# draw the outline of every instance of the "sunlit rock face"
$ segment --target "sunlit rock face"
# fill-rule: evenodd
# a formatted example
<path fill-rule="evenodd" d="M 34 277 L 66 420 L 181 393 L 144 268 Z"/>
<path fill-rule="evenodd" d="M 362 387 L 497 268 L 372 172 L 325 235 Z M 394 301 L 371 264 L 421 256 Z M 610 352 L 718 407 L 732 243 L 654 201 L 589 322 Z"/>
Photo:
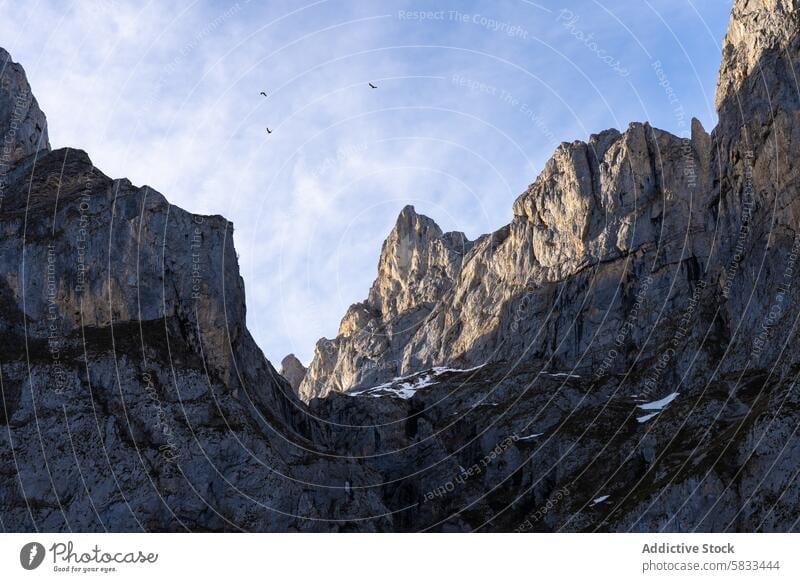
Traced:
<path fill-rule="evenodd" d="M 797 0 L 748 0 L 735 2 L 723 44 L 722 61 L 717 83 L 716 98 L 716 105 L 718 109 L 722 108 L 726 100 L 744 97 L 741 93 L 743 89 L 749 94 L 752 90 L 752 79 L 760 73 L 768 76 L 778 72 L 774 66 L 774 57 L 789 49 L 796 36 L 800 22 L 800 5 Z M 780 87 L 773 83 L 769 83 L 774 91 L 791 91 L 791 87 Z M 749 79 L 751 86 L 745 86 Z"/>
<path fill-rule="evenodd" d="M 320 340 L 307 372 L 296 358 L 285 358 L 279 375 L 247 332 L 244 290 L 227 219 L 184 212 L 152 189 L 105 176 L 80 149 L 49 150 L 44 119 L 32 97 L 14 114 L 14 105 L 29 89 L 22 70 L 0 51 L 9 80 L 0 91 L 0 129 L 8 136 L 0 211 L 0 425 L 0 522 L 6 531 L 787 531 L 795 524 L 800 498 L 794 479 L 800 458 L 797 319 L 800 314 L 800 184 L 796 160 L 800 138 L 798 3 L 738 0 L 734 6 L 718 81 L 719 124 L 710 134 L 695 120 L 690 135 L 678 137 L 639 122 L 558 147 L 540 175 L 515 202 L 511 223 L 472 242 L 461 233 L 443 233 L 434 221 L 406 206 L 382 248 L 375 281 L 363 302 L 346 311 L 336 338 Z"/>
<path fill-rule="evenodd" d="M 512 223 L 469 244 L 461 237 L 442 235 L 429 218 L 410 218 L 406 208 L 383 246 L 377 277 L 366 302 L 352 306 L 343 319 L 338 338 L 321 341 L 299 395 L 306 400 L 333 390 L 346 390 L 438 365 L 474 366 L 490 360 L 513 360 L 525 353 L 591 368 L 599 355 L 586 355 L 587 350 L 607 350 L 614 326 L 622 323 L 644 281 L 651 290 L 631 341 L 639 342 L 658 315 L 652 307 L 668 298 L 664 290 L 674 285 L 675 269 L 684 271 L 675 292 L 689 295 L 702 267 L 708 261 L 715 225 L 708 209 L 712 199 L 710 167 L 712 140 L 696 119 L 689 138 L 680 138 L 645 124 L 634 123 L 623 133 L 611 129 L 586 141 L 560 145 L 535 182 L 515 202 Z M 569 342 L 555 341 L 569 333 Z"/>
<path fill-rule="evenodd" d="M 376 278 L 365 301 L 351 306 L 341 321 L 337 338 L 333 340 L 322 339 L 318 342 L 315 356 L 299 389 L 299 396 L 305 400 L 326 395 L 332 390 L 345 390 L 351 387 L 396 376 L 402 371 L 404 349 L 421 324 L 438 306 L 441 299 L 451 288 L 472 245 L 462 232 L 444 233 L 432 219 L 418 214 L 412 206 L 406 206 L 399 215 L 395 225 L 382 247 Z"/>

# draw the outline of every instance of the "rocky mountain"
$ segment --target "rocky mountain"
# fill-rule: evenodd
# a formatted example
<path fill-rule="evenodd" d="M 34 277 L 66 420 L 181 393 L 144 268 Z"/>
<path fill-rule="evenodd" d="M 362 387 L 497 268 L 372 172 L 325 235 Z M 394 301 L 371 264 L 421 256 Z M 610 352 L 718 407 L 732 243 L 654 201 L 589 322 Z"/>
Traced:
<path fill-rule="evenodd" d="M 11 147 L 4 149 L 0 214 L 0 389 L 0 526 L 5 531 L 229 531 L 789 531 L 797 526 L 800 407 L 798 346 L 800 229 L 800 177 L 794 163 L 800 141 L 800 2 L 796 0 L 736 0 L 725 40 L 717 90 L 718 126 L 709 134 L 695 120 L 690 137 L 675 136 L 641 122 L 559 146 L 539 177 L 515 202 L 512 223 L 473 242 L 460 233 L 443 233 L 432 220 L 405 207 L 382 249 L 376 280 L 364 302 L 350 307 L 334 340 L 320 340 L 312 364 L 294 392 L 301 368 L 284 359 L 285 380 L 266 360 L 246 330 L 244 290 L 231 240 L 232 225 L 222 217 L 192 215 L 171 205 L 156 191 L 104 176 L 80 149 L 49 150 L 45 121 L 18 66 L 3 52 L 0 130 Z"/>
<path fill-rule="evenodd" d="M 351 306 L 341 321 L 338 337 L 334 340 L 321 339 L 317 345 L 314 358 L 299 390 L 300 397 L 307 401 L 312 398 L 325 396 L 332 390 L 342 391 L 364 383 L 373 383 L 399 375 L 402 369 L 403 350 L 422 322 L 428 318 L 441 298 L 451 287 L 472 244 L 462 232 L 443 233 L 431 218 L 417 214 L 412 206 L 406 206 L 401 212 L 393 229 L 383 245 L 378 268 L 379 273 L 365 301 Z"/>
<path fill-rule="evenodd" d="M 294 354 L 288 354 L 281 362 L 281 366 L 280 375 L 287 380 L 292 389 L 296 391 L 298 390 L 307 372 L 306 368 Z"/>

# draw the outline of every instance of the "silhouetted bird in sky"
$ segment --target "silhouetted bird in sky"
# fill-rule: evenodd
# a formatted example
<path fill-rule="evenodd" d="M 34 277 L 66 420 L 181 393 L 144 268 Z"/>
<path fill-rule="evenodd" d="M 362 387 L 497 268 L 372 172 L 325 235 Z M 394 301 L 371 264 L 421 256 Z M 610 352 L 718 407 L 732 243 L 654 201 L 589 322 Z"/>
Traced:
<path fill-rule="evenodd" d="M 372 84 L 373 83 L 369 82 L 369 86 L 373 89 L 377 89 L 377 86 Z"/>
<path fill-rule="evenodd" d="M 267 93 L 263 91 L 261 91 L 260 94 L 261 95 L 265 97 L 267 97 Z"/>
<path fill-rule="evenodd" d="M 273 131 L 268 128 L 266 128 L 267 133 L 269 134 L 273 133 L 271 132 Z"/>

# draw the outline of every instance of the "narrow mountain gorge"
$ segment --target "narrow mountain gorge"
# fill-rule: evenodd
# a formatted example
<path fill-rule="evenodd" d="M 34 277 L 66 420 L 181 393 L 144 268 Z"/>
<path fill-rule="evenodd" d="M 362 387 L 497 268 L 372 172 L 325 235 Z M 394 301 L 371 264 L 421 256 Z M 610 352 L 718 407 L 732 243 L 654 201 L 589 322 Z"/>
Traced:
<path fill-rule="evenodd" d="M 46 124 L 20 67 L 1 50 L 0 129 L 5 138 L 0 176 L 0 366 L 0 527 L 4 531 L 474 531 L 787 531 L 797 526 L 800 407 L 798 345 L 800 229 L 800 171 L 793 164 L 800 147 L 800 0 L 736 0 L 724 44 L 716 100 L 720 123 L 710 134 L 695 120 L 689 137 L 678 137 L 640 122 L 559 146 L 535 182 L 515 201 L 511 224 L 471 242 L 462 233 L 443 233 L 433 220 L 404 207 L 382 250 L 376 279 L 365 301 L 349 308 L 334 340 L 321 339 L 307 371 L 293 355 L 284 359 L 280 376 L 257 347 L 245 326 L 245 299 L 229 222 L 220 216 L 196 216 L 170 205 L 159 192 L 104 176 L 79 149 L 50 150 Z"/>

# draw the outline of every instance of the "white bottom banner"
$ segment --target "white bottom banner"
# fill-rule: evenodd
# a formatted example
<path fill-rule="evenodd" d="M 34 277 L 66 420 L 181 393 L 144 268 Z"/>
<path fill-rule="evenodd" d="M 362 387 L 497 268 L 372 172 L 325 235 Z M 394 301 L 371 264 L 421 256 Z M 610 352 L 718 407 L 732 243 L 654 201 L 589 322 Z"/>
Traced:
<path fill-rule="evenodd" d="M 788 534 L 322 534 L 0 534 L 0 570 L 3 580 L 140 580 L 154 577 L 158 580 L 220 580 L 221 575 L 230 580 L 309 580 L 371 582 L 450 580 L 471 581 L 560 579 L 569 580 L 735 580 L 800 580 L 800 537 Z"/>

